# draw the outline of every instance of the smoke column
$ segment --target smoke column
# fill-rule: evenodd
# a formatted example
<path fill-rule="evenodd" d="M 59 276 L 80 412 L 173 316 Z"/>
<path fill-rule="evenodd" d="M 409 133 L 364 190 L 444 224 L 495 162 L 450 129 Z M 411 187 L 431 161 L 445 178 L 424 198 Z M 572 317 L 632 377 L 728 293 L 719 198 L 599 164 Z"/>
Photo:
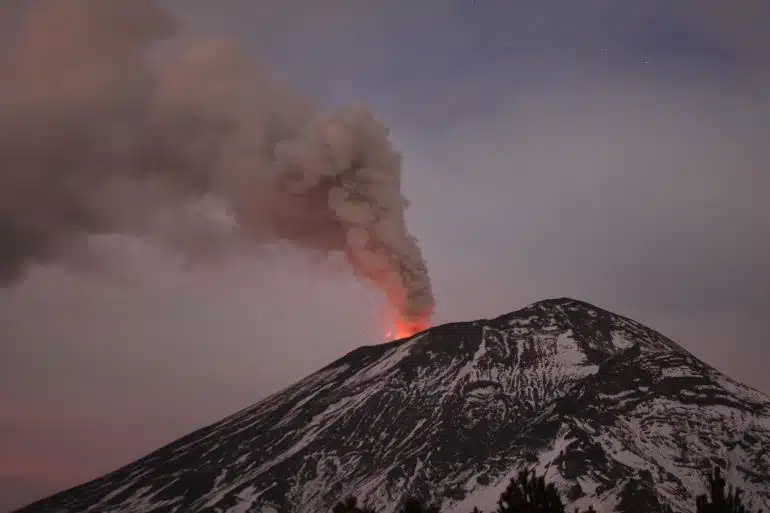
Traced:
<path fill-rule="evenodd" d="M 427 270 L 415 238 L 408 233 L 403 217 L 407 202 L 401 193 L 401 158 L 389 143 L 388 130 L 363 106 L 331 112 L 320 111 L 308 98 L 274 80 L 228 40 L 204 40 L 158 48 L 159 43 L 174 36 L 177 22 L 150 0 L 39 0 L 25 13 L 22 25 L 0 56 L 0 278 L 5 286 L 22 277 L 29 263 L 54 261 L 60 253 L 91 234 L 129 234 L 161 242 L 194 258 L 205 258 L 235 246 L 287 241 L 310 251 L 344 252 L 355 274 L 379 286 L 404 322 L 423 328 L 435 306 Z M 217 224 L 214 206 L 226 212 L 233 225 Z"/>

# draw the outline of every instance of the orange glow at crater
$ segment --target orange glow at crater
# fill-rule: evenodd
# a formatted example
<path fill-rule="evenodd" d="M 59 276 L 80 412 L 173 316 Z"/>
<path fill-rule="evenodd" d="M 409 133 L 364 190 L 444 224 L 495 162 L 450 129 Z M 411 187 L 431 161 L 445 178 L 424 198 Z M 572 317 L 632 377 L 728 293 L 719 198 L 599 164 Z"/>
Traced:
<path fill-rule="evenodd" d="M 431 320 L 428 316 L 423 318 L 413 319 L 397 318 L 394 324 L 395 324 L 386 334 L 386 340 L 395 340 L 410 337 L 430 327 L 431 325 Z"/>

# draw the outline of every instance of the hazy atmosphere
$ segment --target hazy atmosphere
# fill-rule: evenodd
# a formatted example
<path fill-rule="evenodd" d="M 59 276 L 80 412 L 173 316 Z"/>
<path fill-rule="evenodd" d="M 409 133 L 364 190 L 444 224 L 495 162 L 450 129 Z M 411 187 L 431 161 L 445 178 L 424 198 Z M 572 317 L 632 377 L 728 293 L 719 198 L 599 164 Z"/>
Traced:
<path fill-rule="evenodd" d="M 763 0 L 622 1 L 512 0 L 259 0 L 118 0 L 103 10 L 97 0 L 0 0 L 0 240 L 0 512 L 103 474 L 202 426 L 249 405 L 359 347 L 385 341 L 396 313 L 417 325 L 493 317 L 545 298 L 570 296 L 638 320 L 678 342 L 704 361 L 751 386 L 770 393 L 767 370 L 770 312 L 770 4 Z M 359 183 L 355 198 L 340 196 L 333 216 L 323 217 L 315 193 L 323 175 Z M 388 179 L 367 189 L 368 177 L 346 175 L 355 158 Z M 216 199 L 203 214 L 190 201 Z M 284 137 L 294 141 L 282 151 L 270 146 Z M 112 116 L 131 118 L 124 128 L 111 125 Z M 260 171 L 267 176 L 257 187 L 249 180 Z"/>

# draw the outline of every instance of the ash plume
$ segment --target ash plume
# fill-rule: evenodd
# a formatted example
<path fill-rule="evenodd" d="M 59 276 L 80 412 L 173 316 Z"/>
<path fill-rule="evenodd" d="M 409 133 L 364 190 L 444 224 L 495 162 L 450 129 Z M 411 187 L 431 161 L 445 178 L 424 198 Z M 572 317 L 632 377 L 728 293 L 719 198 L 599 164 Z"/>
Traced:
<path fill-rule="evenodd" d="M 401 192 L 401 157 L 389 143 L 388 130 L 366 108 L 356 106 L 330 112 L 319 109 L 310 99 L 272 78 L 228 40 L 177 41 L 164 45 L 177 32 L 176 20 L 150 0 L 37 0 L 0 56 L 0 278 L 5 286 L 22 277 L 29 263 L 54 261 L 61 252 L 89 235 L 122 233 L 157 240 L 194 258 L 204 258 L 240 245 L 287 241 L 311 251 L 344 252 L 355 274 L 380 286 L 400 315 L 407 319 L 426 318 L 434 306 L 428 273 L 416 240 L 405 228 L 404 213 L 407 203 Z M 230 225 L 217 219 L 217 210 L 226 212 Z"/>

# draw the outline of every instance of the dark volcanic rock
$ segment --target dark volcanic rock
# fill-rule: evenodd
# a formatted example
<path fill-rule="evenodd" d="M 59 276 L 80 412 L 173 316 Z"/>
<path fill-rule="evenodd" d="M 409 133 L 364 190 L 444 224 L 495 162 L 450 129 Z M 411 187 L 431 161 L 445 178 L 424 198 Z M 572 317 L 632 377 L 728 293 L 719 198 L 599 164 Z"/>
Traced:
<path fill-rule="evenodd" d="M 645 512 L 692 511 L 695 495 L 705 491 L 702 472 L 715 462 L 725 466 L 732 481 L 744 488 L 756 507 L 770 508 L 770 397 L 731 380 L 658 333 L 634 321 L 572 299 L 546 300 L 495 319 L 438 326 L 408 339 L 358 349 L 285 390 L 222 421 L 195 432 L 111 474 L 25 507 L 18 513 L 69 512 L 127 513 L 142 512 L 320 512 L 348 494 L 387 513 L 409 494 L 444 504 L 444 511 L 492 510 L 500 492 L 522 466 L 534 466 L 556 484 L 572 507 L 595 504 L 598 511 Z"/>

